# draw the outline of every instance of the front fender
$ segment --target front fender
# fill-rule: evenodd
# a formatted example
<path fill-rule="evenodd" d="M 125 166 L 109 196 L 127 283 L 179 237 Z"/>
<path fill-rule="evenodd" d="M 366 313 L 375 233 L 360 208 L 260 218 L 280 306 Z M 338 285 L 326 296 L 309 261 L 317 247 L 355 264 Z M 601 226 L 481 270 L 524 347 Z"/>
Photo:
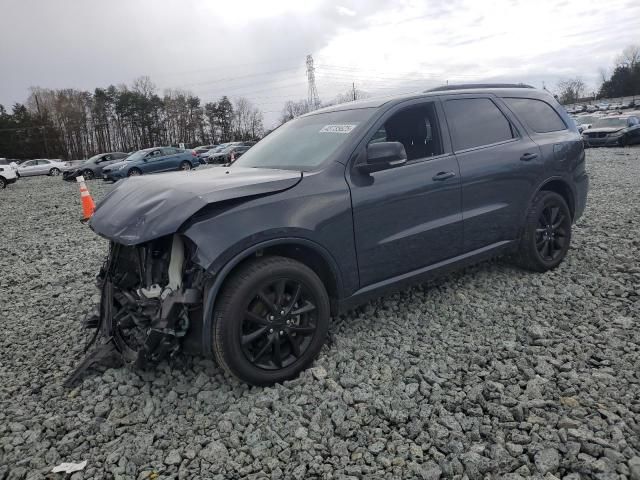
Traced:
<path fill-rule="evenodd" d="M 205 356 L 213 357 L 212 342 L 213 323 L 212 321 L 217 297 L 224 282 L 232 270 L 243 261 L 260 250 L 277 245 L 299 245 L 312 249 L 323 257 L 331 269 L 337 282 L 339 291 L 342 291 L 342 280 L 336 261 L 326 249 L 320 245 L 308 239 L 296 237 L 283 237 L 257 243 L 237 254 L 226 263 L 220 267 L 212 281 L 207 285 L 203 294 L 204 295 L 202 323 L 202 338 L 201 351 Z"/>

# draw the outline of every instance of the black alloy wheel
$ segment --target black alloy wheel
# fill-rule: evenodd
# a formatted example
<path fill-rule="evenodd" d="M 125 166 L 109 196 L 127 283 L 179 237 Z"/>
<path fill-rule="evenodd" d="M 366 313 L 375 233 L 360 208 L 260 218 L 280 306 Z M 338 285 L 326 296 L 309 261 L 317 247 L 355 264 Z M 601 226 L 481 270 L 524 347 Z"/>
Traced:
<path fill-rule="evenodd" d="M 94 172 L 91 170 L 86 169 L 82 174 L 83 178 L 86 180 L 90 180 L 95 178 Z"/>
<path fill-rule="evenodd" d="M 293 378 L 312 363 L 319 353 L 326 339 L 330 315 L 329 299 L 324 285 L 316 273 L 304 264 L 286 257 L 271 256 L 253 259 L 245 263 L 230 275 L 216 300 L 213 318 L 213 350 L 218 363 L 229 373 L 250 384 L 263 386 Z"/>
<path fill-rule="evenodd" d="M 534 198 L 526 217 L 522 236 L 516 257 L 516 261 L 523 267 L 533 271 L 544 272 L 557 267 L 562 261 L 569 250 L 572 230 L 572 218 L 571 213 L 564 198 L 556 192 L 550 191 L 539 191 Z"/>
<path fill-rule="evenodd" d="M 276 280 L 270 280 L 257 289 L 256 293 L 247 306 L 242 326 L 240 340 L 244 354 L 251 363 L 257 367 L 268 370 L 280 369 L 294 363 L 308 348 L 317 329 L 317 322 L 315 316 L 317 312 L 316 299 L 301 282 L 288 278 L 280 278 Z"/>
<path fill-rule="evenodd" d="M 567 239 L 567 222 L 571 222 L 561 210 L 559 206 L 549 205 L 543 209 L 538 220 L 538 228 L 536 228 L 536 247 L 539 254 L 544 261 L 554 261 L 564 250 Z"/>
<path fill-rule="evenodd" d="M 139 169 L 135 168 L 133 168 L 128 172 L 127 176 L 131 177 L 134 176 L 138 176 L 142 175 L 142 173 Z"/>

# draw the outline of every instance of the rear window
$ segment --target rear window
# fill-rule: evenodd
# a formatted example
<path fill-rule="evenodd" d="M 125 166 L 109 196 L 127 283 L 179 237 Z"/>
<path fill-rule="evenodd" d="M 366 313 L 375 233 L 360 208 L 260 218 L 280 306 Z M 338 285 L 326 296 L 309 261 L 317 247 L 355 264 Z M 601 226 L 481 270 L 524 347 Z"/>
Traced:
<path fill-rule="evenodd" d="M 530 129 L 537 133 L 546 133 L 565 130 L 568 128 L 556 111 L 547 103 L 541 100 L 526 98 L 504 98 L 504 100 L 520 119 L 524 121 Z"/>
<path fill-rule="evenodd" d="M 454 150 L 458 151 L 476 147 L 494 144 L 510 140 L 516 137 L 515 131 L 512 125 L 491 99 L 485 98 L 478 98 L 474 99 L 457 99 L 445 101 L 445 110 L 453 142 Z"/>

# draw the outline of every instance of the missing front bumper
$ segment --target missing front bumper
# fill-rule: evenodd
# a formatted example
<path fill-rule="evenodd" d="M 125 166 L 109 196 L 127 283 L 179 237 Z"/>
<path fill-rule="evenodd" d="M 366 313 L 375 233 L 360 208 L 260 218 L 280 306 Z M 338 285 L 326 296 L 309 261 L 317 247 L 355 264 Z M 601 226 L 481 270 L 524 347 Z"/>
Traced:
<path fill-rule="evenodd" d="M 178 234 L 136 246 L 127 246 L 111 243 L 108 256 L 98 276 L 98 286 L 102 292 L 98 314 L 84 322 L 86 327 L 97 329 L 87 348 L 98 342 L 97 350 L 108 349 L 119 355 L 123 362 L 142 368 L 174 354 L 182 349 L 183 341 L 190 331 L 199 332 L 202 321 L 202 292 L 206 277 L 202 269 L 190 261 L 193 251 Z M 81 373 L 78 369 L 86 370 L 95 363 L 86 361 L 96 354 L 92 351 L 69 379 L 79 380 Z"/>

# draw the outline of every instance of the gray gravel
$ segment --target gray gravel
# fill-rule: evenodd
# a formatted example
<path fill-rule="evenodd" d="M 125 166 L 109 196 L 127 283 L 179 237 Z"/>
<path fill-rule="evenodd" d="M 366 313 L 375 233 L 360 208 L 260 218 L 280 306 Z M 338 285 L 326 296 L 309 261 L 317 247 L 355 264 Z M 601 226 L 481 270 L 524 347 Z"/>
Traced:
<path fill-rule="evenodd" d="M 271 388 L 250 388 L 224 375 L 212 360 L 181 357 L 148 373 L 116 368 L 87 378 L 74 390 L 65 390 L 60 384 L 81 357 L 86 336 L 78 323 L 96 295 L 93 282 L 107 244 L 78 222 L 80 211 L 78 187 L 55 178 L 23 179 L 0 194 L 0 479 L 63 478 L 48 472 L 58 463 L 88 461 L 86 469 L 70 478 L 355 478 L 584 478 L 640 480 L 640 148 L 588 151 L 588 166 L 592 182 L 588 211 L 576 227 L 570 256 L 556 271 L 542 275 L 523 272 L 502 261 L 482 264 L 438 282 L 380 299 L 335 320 L 335 344 L 325 349 L 313 368 L 296 380 Z M 111 187 L 95 181 L 88 186 L 97 198 Z"/>

